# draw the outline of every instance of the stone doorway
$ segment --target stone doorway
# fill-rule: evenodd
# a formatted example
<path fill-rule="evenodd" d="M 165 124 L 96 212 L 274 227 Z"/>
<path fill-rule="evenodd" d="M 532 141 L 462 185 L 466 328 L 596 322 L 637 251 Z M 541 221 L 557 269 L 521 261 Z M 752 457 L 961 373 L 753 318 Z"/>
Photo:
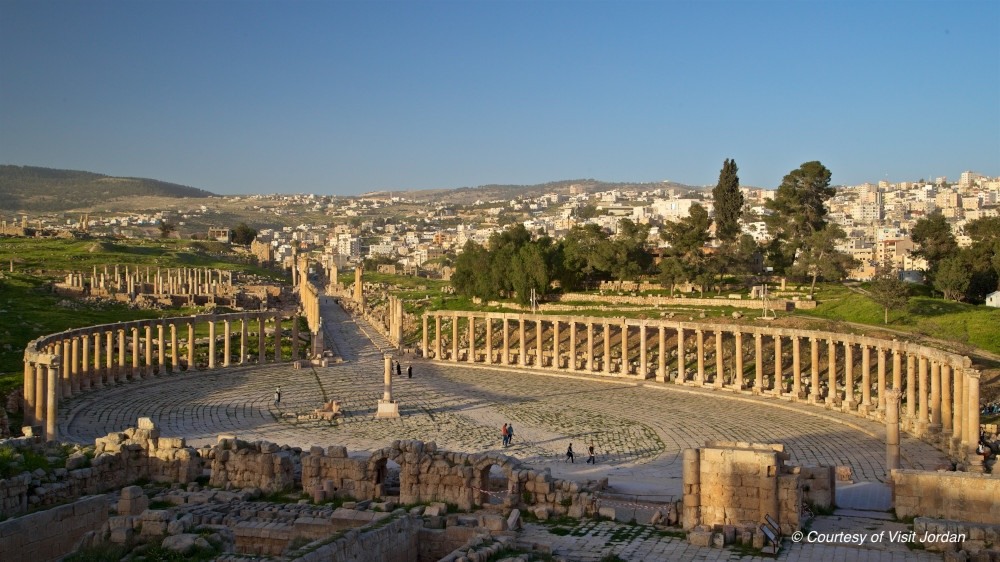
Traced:
<path fill-rule="evenodd" d="M 509 479 L 499 464 L 491 464 L 482 468 L 480 474 L 480 502 L 482 506 L 501 506 L 504 502 L 509 494 Z"/>
<path fill-rule="evenodd" d="M 374 478 L 374 495 L 381 498 L 396 497 L 400 496 L 400 478 L 401 468 L 399 464 L 388 459 L 382 459 L 377 461 L 373 472 Z"/>

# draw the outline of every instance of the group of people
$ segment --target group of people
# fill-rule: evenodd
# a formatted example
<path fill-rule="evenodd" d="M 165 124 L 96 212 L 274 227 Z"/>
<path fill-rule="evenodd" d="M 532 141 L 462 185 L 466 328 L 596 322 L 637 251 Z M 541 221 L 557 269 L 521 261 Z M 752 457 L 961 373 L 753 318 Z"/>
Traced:
<path fill-rule="evenodd" d="M 503 447 L 508 447 L 511 443 L 514 433 L 514 431 L 512 423 L 504 423 L 501 431 Z"/>
<path fill-rule="evenodd" d="M 402 376 L 401 362 L 394 361 L 394 365 L 390 365 L 390 372 L 395 371 L 396 376 Z M 413 372 L 412 365 L 408 365 L 406 372 L 408 378 L 412 378 Z"/>
<path fill-rule="evenodd" d="M 588 446 L 588 458 L 586 463 L 592 464 L 596 464 L 595 448 L 592 444 Z M 566 458 L 563 462 L 567 462 L 575 463 L 575 455 L 573 449 L 572 443 L 570 443 L 567 450 L 566 454 Z"/>

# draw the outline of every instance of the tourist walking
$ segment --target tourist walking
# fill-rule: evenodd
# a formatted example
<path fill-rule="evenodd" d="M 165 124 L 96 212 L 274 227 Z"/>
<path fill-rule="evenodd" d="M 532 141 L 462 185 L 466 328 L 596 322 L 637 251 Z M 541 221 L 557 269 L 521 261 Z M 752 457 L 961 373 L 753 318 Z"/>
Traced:
<path fill-rule="evenodd" d="M 502 444 L 504 448 L 508 445 L 509 435 L 508 424 L 504 423 L 502 427 L 502 432 L 501 430 L 502 438 Z"/>
<path fill-rule="evenodd" d="M 413 374 L 412 365 L 408 365 L 407 372 L 407 374 L 408 378 L 412 378 L 412 372 Z"/>
<path fill-rule="evenodd" d="M 586 460 L 587 463 L 596 464 L 596 462 L 594 446 L 592 445 L 593 444 L 589 445 L 588 450 L 589 455 L 587 461 Z"/>
<path fill-rule="evenodd" d="M 274 402 L 275 406 L 280 404 L 281 396 L 281 390 L 280 386 L 278 386 L 275 391 L 274 396 Z"/>
<path fill-rule="evenodd" d="M 568 461 L 575 464 L 573 448 L 572 447 L 572 443 L 570 443 L 567 450 L 566 455 L 566 460 L 564 460 L 564 462 Z"/>
<path fill-rule="evenodd" d="M 512 441 L 514 435 L 514 431 L 512 423 L 508 423 L 508 430 L 507 445 L 509 446 L 512 442 Z"/>
<path fill-rule="evenodd" d="M 396 365 L 396 374 L 397 376 L 401 376 L 402 372 L 401 369 L 401 365 L 397 360 Z"/>

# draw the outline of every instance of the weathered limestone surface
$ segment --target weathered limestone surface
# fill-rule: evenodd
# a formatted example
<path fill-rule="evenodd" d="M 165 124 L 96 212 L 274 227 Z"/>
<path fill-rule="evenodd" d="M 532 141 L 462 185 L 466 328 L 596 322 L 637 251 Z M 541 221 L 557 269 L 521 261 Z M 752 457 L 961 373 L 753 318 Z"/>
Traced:
<path fill-rule="evenodd" d="M 210 485 L 222 487 L 232 486 L 238 488 L 258 488 L 266 492 L 279 492 L 293 489 L 295 484 L 293 459 L 290 450 L 283 450 L 277 445 L 264 441 L 250 443 L 232 438 L 220 437 L 218 445 L 208 451 L 207 459 L 211 466 Z"/>
<path fill-rule="evenodd" d="M 0 523 L 0 552 L 5 562 L 56 560 L 73 551 L 86 533 L 100 530 L 108 519 L 107 500 L 102 496 L 90 496 L 75 502 Z"/>
<path fill-rule="evenodd" d="M 956 520 L 1000 526 L 1000 476 L 962 472 L 932 472 L 908 470 L 893 470 L 891 474 L 893 485 L 893 499 L 897 517 L 926 517 Z"/>

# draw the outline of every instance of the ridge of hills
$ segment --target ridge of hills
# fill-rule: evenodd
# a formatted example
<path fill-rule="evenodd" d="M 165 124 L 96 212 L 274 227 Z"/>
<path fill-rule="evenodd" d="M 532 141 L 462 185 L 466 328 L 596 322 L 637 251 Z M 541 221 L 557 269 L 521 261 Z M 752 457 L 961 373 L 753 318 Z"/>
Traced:
<path fill-rule="evenodd" d="M 177 198 L 189 197 L 202 198 L 214 196 L 211 192 L 196 188 L 147 178 L 119 177 L 84 171 L 57 169 L 30 166 L 0 165 L 0 209 L 21 212 L 56 212 L 97 205 L 103 203 L 132 197 L 153 196 Z"/>

